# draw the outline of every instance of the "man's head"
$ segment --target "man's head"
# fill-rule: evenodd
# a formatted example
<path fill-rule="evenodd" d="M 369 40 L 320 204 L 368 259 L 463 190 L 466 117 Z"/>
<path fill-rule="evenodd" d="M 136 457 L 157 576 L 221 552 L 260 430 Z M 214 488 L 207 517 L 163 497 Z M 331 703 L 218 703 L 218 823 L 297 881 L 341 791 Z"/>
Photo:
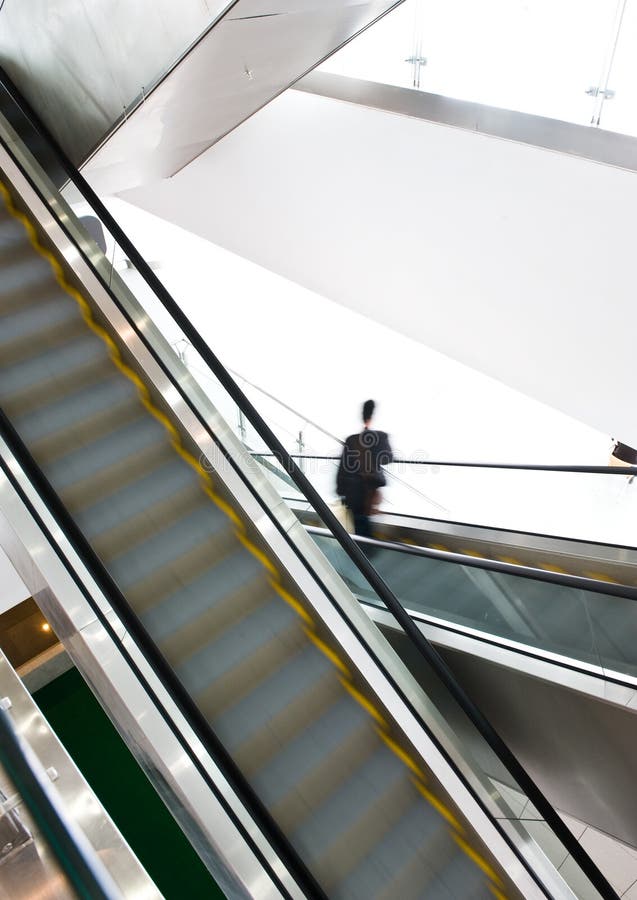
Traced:
<path fill-rule="evenodd" d="M 375 402 L 371 399 L 365 401 L 363 405 L 362 414 L 363 421 L 366 426 L 370 423 L 374 413 L 375 407 Z"/>

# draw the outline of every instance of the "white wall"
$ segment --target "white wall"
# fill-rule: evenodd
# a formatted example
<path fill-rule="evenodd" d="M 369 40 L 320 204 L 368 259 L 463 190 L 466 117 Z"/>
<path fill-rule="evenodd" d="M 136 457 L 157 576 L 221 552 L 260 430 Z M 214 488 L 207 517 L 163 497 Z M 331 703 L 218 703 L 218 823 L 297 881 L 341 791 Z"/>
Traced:
<path fill-rule="evenodd" d="M 369 395 L 379 401 L 377 425 L 389 431 L 398 456 L 426 460 L 477 460 L 555 464 L 576 463 L 606 465 L 610 450 L 610 438 L 390 329 L 318 295 L 160 219 L 120 201 L 109 201 L 110 209 L 145 256 L 160 263 L 157 273 L 222 362 L 303 414 L 298 418 L 248 387 L 248 394 L 289 450 L 296 452 L 295 438 L 302 429 L 307 453 L 338 453 L 337 440 L 321 435 L 306 422 L 306 417 L 340 438 L 360 427 L 360 402 Z M 413 493 L 392 481 L 384 493 L 384 506 L 398 511 L 625 544 L 634 544 L 637 507 L 637 483 L 629 485 L 625 476 L 540 473 L 427 466 L 401 467 L 398 474 L 422 493 Z M 172 343 L 182 336 L 133 272 L 124 269 L 124 277 Z M 235 411 L 190 349 L 186 360 L 232 426 L 238 424 Z M 333 463 L 318 461 L 306 465 L 306 472 L 326 497 L 334 496 L 335 470 Z"/>
<path fill-rule="evenodd" d="M 0 615 L 31 596 L 29 591 L 22 582 L 12 564 L 2 549 L 0 549 Z"/>
<path fill-rule="evenodd" d="M 126 199 L 335 301 L 357 310 L 602 432 L 637 446 L 637 426 L 632 391 L 637 309 L 634 302 L 637 178 L 632 173 L 552 152 L 289 90 L 172 180 L 128 193 Z"/>

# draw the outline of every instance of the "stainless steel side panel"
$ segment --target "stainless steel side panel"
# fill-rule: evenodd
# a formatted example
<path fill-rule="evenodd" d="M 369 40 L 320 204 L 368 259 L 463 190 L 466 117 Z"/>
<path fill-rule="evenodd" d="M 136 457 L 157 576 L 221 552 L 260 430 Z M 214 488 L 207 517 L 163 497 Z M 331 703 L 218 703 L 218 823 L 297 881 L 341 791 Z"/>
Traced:
<path fill-rule="evenodd" d="M 552 803 L 561 810 L 637 848 L 637 814 L 634 789 L 637 777 L 637 708 L 634 698 L 625 705 L 610 702 L 547 680 L 530 677 L 523 672 L 492 665 L 488 660 L 451 651 L 442 651 L 457 678 L 484 712 Z"/>
<path fill-rule="evenodd" d="M 80 162 L 143 91 L 149 92 L 156 81 L 229 4 L 228 0 L 182 0 L 177 4 L 139 0 L 124 4 L 109 0 L 96 3 L 89 0 L 56 0 L 29 0 L 4 6 L 0 18 L 0 58 L 4 67 L 65 147 L 76 163 Z"/>
<path fill-rule="evenodd" d="M 18 734 L 28 745 L 43 768 L 48 774 L 59 798 L 60 808 L 67 820 L 81 831 L 124 897 L 136 900 L 157 900 L 161 895 L 53 732 L 5 656 L 0 651 L 0 698 Z M 35 889 L 48 897 L 60 882 L 60 874 L 56 866 L 52 866 L 48 851 L 41 836 L 34 832 L 35 852 L 13 851 L 8 858 L 3 858 L 0 882 L 5 882 L 9 867 L 12 871 L 11 880 L 13 899 L 32 897 Z M 21 803 L 17 808 L 20 816 L 26 823 L 29 810 Z M 0 790 L 9 798 L 11 790 L 0 779 Z"/>

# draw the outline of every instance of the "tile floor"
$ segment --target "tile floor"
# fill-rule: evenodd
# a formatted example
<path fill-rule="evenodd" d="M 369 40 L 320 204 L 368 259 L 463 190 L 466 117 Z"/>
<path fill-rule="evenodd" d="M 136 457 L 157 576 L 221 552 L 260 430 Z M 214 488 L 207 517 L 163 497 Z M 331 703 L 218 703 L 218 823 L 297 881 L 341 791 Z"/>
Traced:
<path fill-rule="evenodd" d="M 623 843 L 565 813 L 558 811 L 562 819 L 623 900 L 637 900 L 637 849 Z M 507 786 L 493 780 L 495 785 L 509 805 L 515 816 L 524 822 L 531 835 L 536 838 L 550 859 L 555 864 L 581 900 L 586 900 L 587 893 L 584 886 L 579 887 L 574 865 L 565 855 L 561 844 L 555 840 L 530 803 L 525 797 Z"/>

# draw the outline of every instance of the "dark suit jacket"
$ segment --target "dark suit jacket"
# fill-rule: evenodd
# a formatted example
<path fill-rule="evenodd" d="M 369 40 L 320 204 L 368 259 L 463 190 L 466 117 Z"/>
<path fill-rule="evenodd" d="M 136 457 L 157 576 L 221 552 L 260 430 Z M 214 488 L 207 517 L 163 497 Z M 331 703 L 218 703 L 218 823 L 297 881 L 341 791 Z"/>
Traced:
<path fill-rule="evenodd" d="M 393 456 L 388 436 L 385 432 L 365 428 L 362 432 L 350 436 L 346 439 L 339 464 L 336 489 L 339 496 L 345 497 L 346 504 L 354 510 L 367 505 L 367 498 L 378 488 L 387 483 L 381 467 L 392 461 Z"/>

